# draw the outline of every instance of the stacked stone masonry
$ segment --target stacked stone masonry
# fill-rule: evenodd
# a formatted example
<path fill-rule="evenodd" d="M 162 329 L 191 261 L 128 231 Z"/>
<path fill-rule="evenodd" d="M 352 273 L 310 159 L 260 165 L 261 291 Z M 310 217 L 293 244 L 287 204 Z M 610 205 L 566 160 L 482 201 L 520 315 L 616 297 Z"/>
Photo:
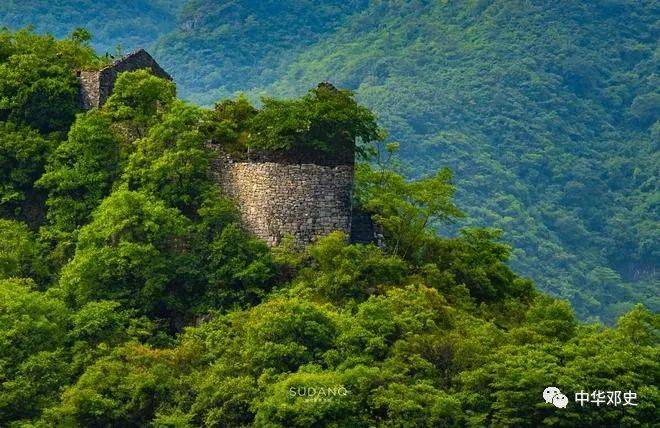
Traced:
<path fill-rule="evenodd" d="M 96 107 L 102 106 L 110 96 L 114 88 L 115 81 L 121 72 L 134 71 L 141 69 L 148 69 L 156 76 L 170 80 L 172 79 L 145 50 L 141 49 L 130 54 L 99 70 L 79 70 L 78 77 L 80 83 L 79 98 L 80 107 L 86 110 Z"/>
<path fill-rule="evenodd" d="M 247 229 L 270 245 L 277 245 L 285 234 L 291 234 L 298 243 L 309 243 L 316 238 L 337 230 L 350 234 L 351 230 L 351 195 L 353 183 L 353 165 L 324 166 L 313 164 L 285 164 L 269 162 L 234 162 L 222 156 L 213 171 L 223 191 L 235 202 Z"/>

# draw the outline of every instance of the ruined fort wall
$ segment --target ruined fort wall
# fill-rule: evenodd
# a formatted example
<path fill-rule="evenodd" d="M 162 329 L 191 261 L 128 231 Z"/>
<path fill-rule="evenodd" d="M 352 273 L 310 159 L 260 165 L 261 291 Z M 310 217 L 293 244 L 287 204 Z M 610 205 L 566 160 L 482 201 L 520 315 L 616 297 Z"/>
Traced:
<path fill-rule="evenodd" d="M 121 72 L 134 71 L 141 69 L 148 69 L 156 76 L 170 80 L 170 75 L 162 69 L 150 55 L 145 50 L 138 50 L 117 61 L 99 70 L 89 71 L 83 70 L 79 72 L 78 76 L 80 84 L 79 99 L 81 108 L 86 110 L 95 107 L 100 107 L 105 103 L 112 93 L 114 88 L 115 82 Z"/>
<path fill-rule="evenodd" d="M 309 243 L 316 237 L 338 230 L 350 234 L 351 224 L 351 197 L 354 169 L 353 165 L 343 165 L 327 166 L 312 164 L 289 164 L 269 162 L 234 162 L 225 157 L 220 157 L 213 169 L 215 176 L 224 192 L 234 201 L 248 230 L 271 245 L 277 244 L 285 234 L 291 234 L 298 243 Z"/>
<path fill-rule="evenodd" d="M 81 109 L 88 110 L 94 107 L 98 107 L 100 98 L 100 71 L 80 71 L 78 77 L 80 85 L 79 96 L 79 102 Z"/>
<path fill-rule="evenodd" d="M 364 243 L 379 242 L 379 236 L 368 214 L 352 208 L 352 191 L 354 178 L 355 146 L 353 141 L 332 141 L 333 151 L 322 151 L 309 147 L 299 147 L 295 150 L 281 151 L 267 151 L 249 150 L 232 158 L 211 142 L 208 146 L 219 153 L 212 168 L 212 173 L 224 193 L 234 201 L 245 227 L 257 237 L 272 245 L 278 244 L 284 235 L 292 235 L 299 244 L 308 244 L 316 238 L 338 230 L 346 233 L 352 241 Z M 172 79 L 145 50 L 139 50 L 99 70 L 91 71 L 79 70 L 81 108 L 87 109 L 102 106 L 113 92 L 116 79 L 122 72 L 148 68 L 155 76 Z"/>

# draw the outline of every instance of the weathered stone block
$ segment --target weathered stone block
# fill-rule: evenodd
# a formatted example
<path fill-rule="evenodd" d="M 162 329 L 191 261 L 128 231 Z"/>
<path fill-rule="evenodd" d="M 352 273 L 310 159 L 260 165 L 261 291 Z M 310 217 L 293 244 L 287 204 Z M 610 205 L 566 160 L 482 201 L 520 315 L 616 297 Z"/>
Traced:
<path fill-rule="evenodd" d="M 318 237 L 337 230 L 345 232 L 353 242 L 381 242 L 369 215 L 361 212 L 356 215 L 352 206 L 352 194 L 355 157 L 355 149 L 353 141 L 337 141 L 333 153 L 324 153 L 310 149 L 298 151 L 272 152 L 250 151 L 244 160 L 238 161 L 220 153 L 212 169 L 212 173 L 225 194 L 234 200 L 246 228 L 270 245 L 278 244 L 285 234 L 291 234 L 299 244 L 306 244 Z M 111 95 L 117 78 L 121 72 L 149 69 L 154 75 L 171 80 L 169 76 L 146 51 L 141 49 L 100 70 L 78 72 L 80 84 L 80 105 L 84 110 L 102 106 Z"/>

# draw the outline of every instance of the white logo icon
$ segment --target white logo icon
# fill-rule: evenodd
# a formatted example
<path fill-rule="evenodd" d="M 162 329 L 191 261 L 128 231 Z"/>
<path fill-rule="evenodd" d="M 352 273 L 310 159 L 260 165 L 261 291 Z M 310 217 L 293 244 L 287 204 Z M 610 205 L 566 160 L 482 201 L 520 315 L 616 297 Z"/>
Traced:
<path fill-rule="evenodd" d="M 553 405 L 554 405 L 558 408 L 566 408 L 566 407 L 568 403 L 568 399 L 565 395 L 560 393 L 560 394 L 555 395 L 552 400 Z"/>
<path fill-rule="evenodd" d="M 546 388 L 543 392 L 543 397 L 546 403 L 552 403 L 555 407 L 560 408 L 565 408 L 568 403 L 568 397 L 561 393 L 561 392 L 558 388 L 550 386 Z"/>

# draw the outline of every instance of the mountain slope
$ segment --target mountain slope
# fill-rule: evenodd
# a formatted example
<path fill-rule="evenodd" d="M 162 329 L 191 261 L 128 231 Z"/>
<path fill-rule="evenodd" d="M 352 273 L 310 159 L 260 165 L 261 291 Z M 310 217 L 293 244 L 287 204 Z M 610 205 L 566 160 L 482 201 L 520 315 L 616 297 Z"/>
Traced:
<path fill-rule="evenodd" d="M 136 0 L 127 2 L 116 0 L 58 0 L 47 2 L 36 0 L 10 0 L 0 2 L 0 23 L 12 29 L 22 28 L 31 25 L 40 33 L 47 32 L 57 37 L 66 37 L 75 27 L 83 27 L 94 33 L 93 45 L 101 53 L 107 52 L 114 53 L 118 44 L 125 52 L 141 47 L 148 46 L 164 33 L 173 29 L 178 12 L 185 0 Z"/>
<path fill-rule="evenodd" d="M 211 104 L 220 98 L 239 90 L 244 91 L 270 83 L 280 76 L 282 68 L 294 60 L 300 51 L 326 37 L 340 27 L 348 16 L 367 7 L 369 0 L 332 0 L 321 2 L 306 0 L 256 0 L 222 1 L 191 0 L 184 7 L 176 30 L 160 38 L 154 47 L 154 53 L 164 67 L 172 71 L 174 79 L 183 83 L 182 94 L 204 104 Z"/>
<path fill-rule="evenodd" d="M 251 94 L 295 95 L 323 79 L 357 91 L 359 100 L 375 110 L 393 138 L 404 143 L 403 156 L 416 176 L 445 165 L 455 170 L 460 204 L 470 215 L 472 223 L 503 228 L 506 239 L 515 246 L 513 267 L 537 280 L 544 289 L 572 300 L 583 317 L 596 316 L 609 320 L 629 306 L 629 302 L 641 300 L 657 309 L 658 213 L 658 125 L 654 125 L 658 115 L 657 3 L 650 1 L 555 2 L 491 1 L 441 2 L 421 1 L 372 1 L 366 9 L 353 11 L 338 28 L 304 49 L 278 43 L 256 46 L 256 51 L 285 52 L 288 64 L 274 62 L 277 79 L 262 72 L 246 77 L 229 60 L 215 62 L 226 67 L 215 70 L 216 80 L 181 81 L 195 93 L 220 88 L 219 94 L 238 87 L 249 88 L 261 79 L 262 87 Z M 268 28 L 237 25 L 236 34 L 252 34 L 231 54 L 239 56 L 253 51 L 249 43 L 267 43 Z M 193 58 L 211 48 L 190 39 L 182 52 L 193 52 Z M 221 15 L 198 23 L 194 31 L 204 33 L 204 24 L 220 27 L 226 23 Z M 216 48 L 212 54 L 227 57 L 225 46 Z M 250 2 L 233 2 L 234 7 L 250 8 Z M 285 11 L 283 22 L 291 18 Z"/>
<path fill-rule="evenodd" d="M 660 102 L 657 46 L 659 6 L 655 1 L 600 0 L 596 2 L 475 0 L 456 1 L 394 0 L 309 1 L 197 0 L 170 2 L 142 0 L 124 6 L 115 1 L 60 0 L 45 13 L 33 0 L 0 4 L 0 22 L 15 27 L 35 22 L 38 31 L 49 30 L 61 36 L 80 24 L 95 32 L 96 48 L 111 49 L 119 42 L 127 49 L 158 39 L 152 47 L 155 56 L 174 77 L 183 96 L 206 105 L 245 89 L 253 99 L 260 95 L 295 96 L 324 80 L 356 91 L 358 99 L 378 113 L 381 122 L 402 145 L 402 155 L 412 177 L 449 165 L 455 172 L 459 205 L 470 215 L 465 224 L 499 227 L 514 248 L 513 268 L 537 281 L 543 289 L 571 300 L 582 317 L 611 320 L 637 300 L 659 310 L 657 267 L 660 256 L 658 170 L 658 147 Z"/>

